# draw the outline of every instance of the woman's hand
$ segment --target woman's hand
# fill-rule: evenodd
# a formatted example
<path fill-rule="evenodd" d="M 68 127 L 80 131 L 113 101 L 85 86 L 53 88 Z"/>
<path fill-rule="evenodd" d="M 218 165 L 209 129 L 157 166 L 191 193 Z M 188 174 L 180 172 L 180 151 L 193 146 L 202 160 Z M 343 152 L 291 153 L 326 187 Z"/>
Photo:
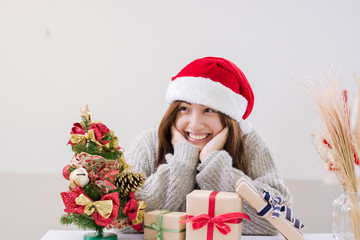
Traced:
<path fill-rule="evenodd" d="M 174 147 L 176 143 L 187 142 L 186 138 L 179 132 L 175 126 L 172 126 L 171 129 L 171 133 L 172 137 L 171 142 L 173 146 Z"/>
<path fill-rule="evenodd" d="M 228 135 L 228 127 L 226 127 L 221 131 L 212 139 L 205 145 L 200 153 L 200 155 L 199 157 L 201 162 L 203 162 L 213 151 L 220 150 L 223 148 L 226 142 Z"/>

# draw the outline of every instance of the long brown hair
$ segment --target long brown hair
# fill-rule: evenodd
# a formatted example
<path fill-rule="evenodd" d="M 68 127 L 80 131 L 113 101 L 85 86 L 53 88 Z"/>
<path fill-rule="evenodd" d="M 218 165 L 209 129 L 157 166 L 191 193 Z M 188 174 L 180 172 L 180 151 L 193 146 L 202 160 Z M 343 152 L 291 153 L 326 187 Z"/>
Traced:
<path fill-rule="evenodd" d="M 241 130 L 238 122 L 223 113 L 219 112 L 221 122 L 224 127 L 229 126 L 228 137 L 223 149 L 229 153 L 233 160 L 233 167 L 243 171 L 247 175 L 247 167 L 245 163 L 243 140 Z M 172 137 L 171 134 L 171 127 L 175 122 L 181 101 L 174 101 L 169 107 L 163 117 L 160 123 L 158 131 L 159 142 L 158 151 L 155 167 L 157 170 L 157 167 L 165 162 L 165 155 L 169 153 L 173 154 L 174 152 L 173 146 L 171 142 Z"/>

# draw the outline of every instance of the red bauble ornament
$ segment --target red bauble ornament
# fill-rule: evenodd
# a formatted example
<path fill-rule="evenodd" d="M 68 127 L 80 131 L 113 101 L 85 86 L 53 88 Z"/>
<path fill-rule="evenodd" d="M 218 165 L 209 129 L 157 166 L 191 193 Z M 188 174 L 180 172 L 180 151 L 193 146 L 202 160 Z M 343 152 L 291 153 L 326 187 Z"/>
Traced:
<path fill-rule="evenodd" d="M 69 169 L 70 165 L 66 165 L 63 169 L 63 175 L 66 180 L 69 180 L 70 172 L 69 174 Z"/>

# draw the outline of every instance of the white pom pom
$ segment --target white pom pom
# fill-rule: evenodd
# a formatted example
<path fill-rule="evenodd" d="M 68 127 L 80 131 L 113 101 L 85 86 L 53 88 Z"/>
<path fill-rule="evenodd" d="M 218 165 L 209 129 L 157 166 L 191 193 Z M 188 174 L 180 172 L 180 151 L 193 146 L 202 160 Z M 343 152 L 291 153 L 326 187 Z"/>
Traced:
<path fill-rule="evenodd" d="M 250 133 L 252 130 L 252 125 L 250 121 L 246 119 L 246 120 L 241 119 L 239 123 L 240 128 L 242 132 L 242 134 L 243 136 Z"/>

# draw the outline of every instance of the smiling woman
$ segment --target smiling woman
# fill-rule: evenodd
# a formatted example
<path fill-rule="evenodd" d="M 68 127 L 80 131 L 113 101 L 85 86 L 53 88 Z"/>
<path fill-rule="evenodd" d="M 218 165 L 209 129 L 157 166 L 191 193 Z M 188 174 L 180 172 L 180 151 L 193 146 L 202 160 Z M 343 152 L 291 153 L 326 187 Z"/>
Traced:
<path fill-rule="evenodd" d="M 179 142 L 189 142 L 198 147 L 200 153 L 199 158 L 200 161 L 204 160 L 211 152 L 211 144 L 208 144 L 212 138 L 221 139 L 223 141 L 213 141 L 212 144 L 221 144 L 216 148 L 220 149 L 222 148 L 232 156 L 233 166 L 247 174 L 247 169 L 244 157 L 244 151 L 243 140 L 238 122 L 224 114 L 214 109 L 198 104 L 179 101 L 174 101 L 170 106 L 164 116 L 160 124 L 158 133 L 159 137 L 159 149 L 156 164 L 156 168 L 161 164 L 165 162 L 165 153 L 173 153 L 173 146 Z M 196 131 L 204 132 L 205 130 L 209 130 L 209 132 L 205 132 L 205 134 L 200 134 Z M 187 127 L 187 130 L 179 130 Z M 208 148 L 203 149 L 206 145 Z"/>
<path fill-rule="evenodd" d="M 143 187 L 137 193 L 137 198 L 145 200 L 148 204 L 147 211 L 158 209 L 166 209 L 174 211 L 185 211 L 186 205 L 186 195 L 196 189 L 218 191 L 235 192 L 235 184 L 239 178 L 244 177 L 261 191 L 265 190 L 272 195 L 280 197 L 284 200 L 284 204 L 290 206 L 292 202 L 290 193 L 283 183 L 278 166 L 271 152 L 256 130 L 252 128 L 247 118 L 251 112 L 253 107 L 254 96 L 250 85 L 242 71 L 233 63 L 223 58 L 207 57 L 192 61 L 174 77 L 168 87 L 166 94 L 166 100 L 170 105 L 160 123 L 158 131 L 147 131 L 140 135 L 130 150 L 125 153 L 127 161 L 134 166 L 134 170 L 145 173 L 147 179 Z M 243 221 L 243 234 L 277 234 L 276 229 L 265 220 L 258 216 L 256 212 L 245 202 L 242 210 L 251 217 L 251 222 Z"/>
<path fill-rule="evenodd" d="M 197 104 L 193 104 L 185 102 L 181 102 L 178 110 L 175 122 L 175 127 L 174 131 L 179 131 L 184 137 L 184 139 L 197 146 L 200 152 L 208 142 L 216 136 L 223 128 L 220 118 L 219 113 L 215 110 L 202 105 Z"/>

